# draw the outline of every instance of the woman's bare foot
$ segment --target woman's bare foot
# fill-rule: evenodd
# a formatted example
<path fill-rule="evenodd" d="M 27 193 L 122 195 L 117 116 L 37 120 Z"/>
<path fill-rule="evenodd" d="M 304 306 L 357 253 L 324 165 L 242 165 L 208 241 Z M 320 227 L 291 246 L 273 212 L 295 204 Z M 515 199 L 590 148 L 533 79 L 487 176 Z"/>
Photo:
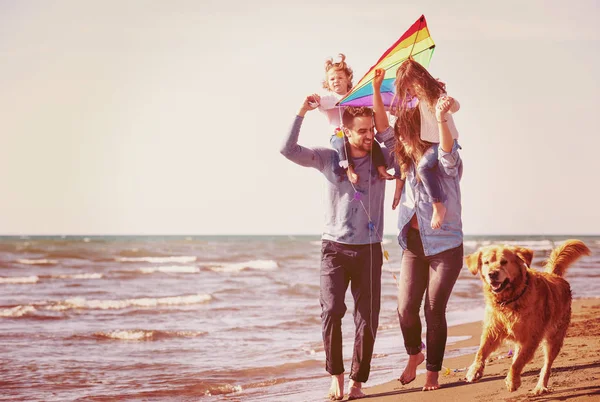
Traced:
<path fill-rule="evenodd" d="M 386 167 L 382 165 L 377 167 L 378 172 L 381 179 L 390 180 L 395 179 L 395 177 L 387 172 Z"/>
<path fill-rule="evenodd" d="M 426 380 L 422 390 L 424 391 L 428 391 L 435 390 L 440 388 L 439 381 L 438 383 L 439 372 L 427 371 L 426 374 Z"/>
<path fill-rule="evenodd" d="M 348 400 L 351 400 L 360 399 L 366 396 L 362 391 L 362 383 L 359 382 L 355 382 L 355 381 L 351 379 L 349 385 L 348 396 Z"/>
<path fill-rule="evenodd" d="M 436 202 L 432 204 L 433 208 L 433 212 L 431 222 L 431 228 L 434 229 L 439 229 L 444 220 L 446 212 L 446 208 L 443 204 L 442 202 Z"/>
<path fill-rule="evenodd" d="M 357 184 L 358 182 L 359 177 L 358 176 L 355 172 L 353 166 L 349 165 L 347 169 L 347 174 L 349 181 L 353 184 Z"/>
<path fill-rule="evenodd" d="M 417 368 L 425 359 L 424 355 L 421 351 L 417 354 L 413 355 L 409 355 L 409 360 L 401 376 L 398 380 L 404 385 L 406 385 L 413 381 L 416 377 L 416 372 Z"/>
<path fill-rule="evenodd" d="M 330 388 L 328 395 L 329 400 L 334 401 L 341 401 L 344 397 L 343 391 L 344 387 L 344 373 L 337 375 L 331 375 L 332 382 Z"/>

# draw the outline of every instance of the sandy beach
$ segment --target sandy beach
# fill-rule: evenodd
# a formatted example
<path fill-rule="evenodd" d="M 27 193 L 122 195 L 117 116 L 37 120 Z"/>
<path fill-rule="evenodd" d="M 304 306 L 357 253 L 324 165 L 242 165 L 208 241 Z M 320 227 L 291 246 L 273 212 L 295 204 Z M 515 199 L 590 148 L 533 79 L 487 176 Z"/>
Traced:
<path fill-rule="evenodd" d="M 473 353 L 443 360 L 450 372 L 440 376 L 441 389 L 423 393 L 424 374 L 420 374 L 413 383 L 403 386 L 396 380 L 377 386 L 365 389 L 369 400 L 385 402 L 404 400 L 413 400 L 438 402 L 465 401 L 515 401 L 526 400 L 543 401 L 556 400 L 585 401 L 600 400 L 600 298 L 574 300 L 572 319 L 563 348 L 553 365 L 549 385 L 552 393 L 536 397 L 527 395 L 535 386 L 543 361 L 543 354 L 540 346 L 533 360 L 526 366 L 523 374 L 521 387 L 516 391 L 511 393 L 505 388 L 504 380 L 512 360 L 506 356 L 512 345 L 506 343 L 494 353 L 487 364 L 483 378 L 477 383 L 469 384 L 464 381 L 465 373 L 464 369 L 470 365 L 474 357 Z M 449 328 L 449 336 L 470 336 L 470 338 L 447 346 L 446 357 L 461 351 L 472 349 L 479 345 L 482 323 L 478 322 Z"/>

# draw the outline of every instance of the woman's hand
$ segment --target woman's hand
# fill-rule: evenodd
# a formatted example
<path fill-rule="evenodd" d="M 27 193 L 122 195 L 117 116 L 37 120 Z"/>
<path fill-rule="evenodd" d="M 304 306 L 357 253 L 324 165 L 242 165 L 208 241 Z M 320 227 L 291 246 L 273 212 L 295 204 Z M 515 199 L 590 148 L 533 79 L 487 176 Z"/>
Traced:
<path fill-rule="evenodd" d="M 385 70 L 383 69 L 376 69 L 375 71 L 375 75 L 373 81 L 373 87 L 374 91 L 380 91 L 382 83 L 384 79 L 385 75 Z"/>
<path fill-rule="evenodd" d="M 451 97 L 447 96 L 443 96 L 438 99 L 438 101 L 436 105 L 436 119 L 439 121 L 444 121 L 446 118 L 446 114 L 447 114 L 454 103 L 454 99 Z"/>

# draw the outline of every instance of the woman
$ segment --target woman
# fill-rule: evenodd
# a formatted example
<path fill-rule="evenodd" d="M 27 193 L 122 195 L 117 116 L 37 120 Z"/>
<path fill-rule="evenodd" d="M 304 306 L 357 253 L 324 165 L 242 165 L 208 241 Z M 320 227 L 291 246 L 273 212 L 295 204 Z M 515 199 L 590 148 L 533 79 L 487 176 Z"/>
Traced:
<path fill-rule="evenodd" d="M 396 144 L 395 151 L 405 183 L 400 203 L 399 220 L 399 244 L 403 249 L 398 296 L 398 315 L 409 361 L 399 380 L 406 385 L 415 379 L 417 366 L 426 360 L 421 347 L 421 324 L 419 313 L 422 300 L 425 295 L 425 309 L 427 354 L 425 391 L 439 388 L 438 376 L 441 369 L 447 336 L 446 307 L 449 297 L 463 265 L 463 239 L 461 217 L 461 197 L 459 184 L 462 173 L 462 162 L 458 153 L 459 145 L 453 138 L 451 110 L 456 102 L 445 94 L 444 86 L 430 75 L 424 67 L 412 60 L 408 60 L 399 67 L 396 77 L 396 92 L 395 113 L 398 118 L 393 128 L 389 126 L 380 92 L 384 71 L 378 69 L 374 82 L 374 106 L 376 127 L 380 137 L 388 147 Z M 439 228 L 432 228 L 433 204 L 416 169 L 421 159 L 437 147 L 437 163 L 435 167 L 445 209 L 445 215 Z M 421 139 L 421 115 L 418 107 L 414 107 L 414 98 L 429 98 L 437 96 L 435 111 L 439 136 L 439 146 Z"/>

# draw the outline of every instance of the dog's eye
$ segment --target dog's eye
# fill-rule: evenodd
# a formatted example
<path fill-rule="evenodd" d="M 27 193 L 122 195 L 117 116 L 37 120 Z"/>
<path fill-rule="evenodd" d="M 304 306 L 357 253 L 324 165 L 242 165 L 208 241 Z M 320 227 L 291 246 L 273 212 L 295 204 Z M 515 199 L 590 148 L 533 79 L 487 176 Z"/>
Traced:
<path fill-rule="evenodd" d="M 507 264 L 507 260 L 501 260 L 500 264 L 503 266 Z"/>

